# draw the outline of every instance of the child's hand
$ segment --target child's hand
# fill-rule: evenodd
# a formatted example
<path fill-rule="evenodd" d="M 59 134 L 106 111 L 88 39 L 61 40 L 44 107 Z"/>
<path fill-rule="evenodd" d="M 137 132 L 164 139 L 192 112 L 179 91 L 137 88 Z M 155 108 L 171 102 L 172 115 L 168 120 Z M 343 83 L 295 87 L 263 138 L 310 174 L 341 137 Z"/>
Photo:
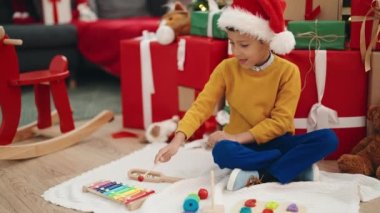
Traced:
<path fill-rule="evenodd" d="M 213 133 L 208 137 L 208 141 L 206 143 L 208 148 L 212 148 L 216 145 L 215 144 L 222 140 L 227 140 L 236 141 L 236 139 L 235 135 L 232 135 L 227 133 L 223 131 L 217 131 Z"/>
<path fill-rule="evenodd" d="M 185 137 L 187 137 L 181 132 L 177 132 L 175 136 L 169 144 L 163 148 L 159 150 L 159 151 L 155 157 L 154 163 L 156 164 L 160 162 L 166 162 L 170 160 L 172 156 L 174 156 L 177 152 L 179 148 L 183 143 L 185 141 Z"/>

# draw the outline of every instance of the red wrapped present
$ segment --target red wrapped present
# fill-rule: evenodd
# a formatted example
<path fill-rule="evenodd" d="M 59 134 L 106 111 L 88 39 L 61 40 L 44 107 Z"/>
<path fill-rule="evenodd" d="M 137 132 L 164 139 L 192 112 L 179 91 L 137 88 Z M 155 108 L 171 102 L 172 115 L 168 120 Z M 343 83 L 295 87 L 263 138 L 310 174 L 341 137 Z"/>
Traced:
<path fill-rule="evenodd" d="M 342 0 L 285 0 L 287 4 L 285 11 L 284 16 L 286 20 L 316 20 L 314 19 L 323 20 L 341 20 L 342 12 Z"/>
<path fill-rule="evenodd" d="M 366 136 L 366 122 L 368 79 L 368 75 L 363 68 L 359 51 L 316 51 L 310 52 L 306 50 L 295 50 L 285 57 L 287 59 L 298 65 L 301 71 L 302 85 L 302 92 L 295 116 L 296 134 L 323 128 L 332 128 L 338 136 L 339 140 L 339 146 L 336 152 L 327 157 L 329 159 L 336 159 L 341 155 L 349 152 L 360 140 Z"/>
<path fill-rule="evenodd" d="M 165 120 L 170 118 L 178 113 L 177 66 L 177 61 L 172 59 L 177 59 L 177 43 L 164 46 L 154 41 L 134 39 L 129 40 L 123 40 L 121 43 L 121 79 L 123 126 L 135 128 L 145 128 L 153 122 Z"/>
<path fill-rule="evenodd" d="M 204 37 L 192 36 L 184 36 L 180 38 L 179 44 L 184 46 L 185 49 L 183 70 L 179 64 L 178 78 L 179 76 L 179 85 L 193 88 L 198 90 L 202 90 L 209 77 L 213 70 L 223 59 L 227 58 L 227 52 L 228 40 L 221 40 Z M 179 58 L 179 63 L 181 60 Z"/>
<path fill-rule="evenodd" d="M 71 1 L 69 0 L 42 0 L 42 6 L 44 23 L 47 25 L 62 24 L 68 23 L 71 22 L 72 16 Z"/>
<path fill-rule="evenodd" d="M 365 60 L 365 68 L 367 72 L 370 68 L 371 51 L 374 49 L 380 50 L 379 20 L 380 18 L 380 0 L 352 0 L 351 13 L 351 34 L 350 47 L 353 49 L 360 49 L 362 54 L 362 59 Z"/>

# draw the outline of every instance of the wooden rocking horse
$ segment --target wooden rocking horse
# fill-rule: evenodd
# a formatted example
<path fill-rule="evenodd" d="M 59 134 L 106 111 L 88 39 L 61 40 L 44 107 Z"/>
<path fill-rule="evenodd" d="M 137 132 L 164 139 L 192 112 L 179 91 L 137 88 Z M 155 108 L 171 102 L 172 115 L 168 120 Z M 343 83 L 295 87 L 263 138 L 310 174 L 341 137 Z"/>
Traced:
<path fill-rule="evenodd" d="M 66 56 L 58 55 L 53 58 L 48 69 L 19 74 L 18 61 L 14 45 L 22 45 L 22 40 L 8 38 L 2 26 L 0 26 L 0 107 L 2 118 L 0 129 L 0 160 L 21 159 L 31 158 L 51 153 L 63 149 L 79 142 L 105 124 L 113 119 L 113 113 L 110 111 L 103 111 L 91 120 L 77 128 L 75 127 L 66 87 L 65 80 L 69 75 Z M 21 112 L 21 86 L 34 85 L 35 101 L 38 114 L 37 121 L 25 126 L 18 128 Z M 46 130 L 59 121 L 61 134 L 43 141 L 31 141 L 30 139 L 39 134 L 43 136 L 43 130 Z M 50 103 L 50 93 L 55 104 L 56 112 L 51 114 Z"/>

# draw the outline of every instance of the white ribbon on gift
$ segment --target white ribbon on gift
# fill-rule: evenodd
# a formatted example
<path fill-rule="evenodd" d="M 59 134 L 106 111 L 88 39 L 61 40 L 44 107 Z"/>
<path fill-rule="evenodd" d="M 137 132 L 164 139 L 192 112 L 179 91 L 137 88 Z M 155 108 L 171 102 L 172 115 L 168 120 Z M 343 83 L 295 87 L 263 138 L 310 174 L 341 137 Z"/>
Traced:
<path fill-rule="evenodd" d="M 294 120 L 296 130 L 297 129 L 304 129 L 306 126 L 307 132 L 325 128 L 349 128 L 364 127 L 366 124 L 366 120 L 365 116 L 348 117 L 344 117 L 338 118 L 338 113 L 334 110 L 327 107 L 322 104 L 322 100 L 324 95 L 325 89 L 326 76 L 327 68 L 327 50 L 315 50 L 315 70 L 316 82 L 318 97 L 318 103 L 314 104 L 310 110 L 309 115 L 307 119 L 299 118 Z"/>
<path fill-rule="evenodd" d="M 177 52 L 177 67 L 179 71 L 184 71 L 184 66 L 186 54 L 186 40 L 182 38 L 181 38 L 178 43 Z"/>
<path fill-rule="evenodd" d="M 151 95 L 155 93 L 153 76 L 151 56 L 150 47 L 150 41 L 157 41 L 155 34 L 147 31 L 143 31 L 143 34 L 141 38 L 140 45 L 140 53 L 141 75 L 142 90 L 143 112 L 143 116 L 144 128 L 147 129 L 152 122 L 152 108 Z"/>
<path fill-rule="evenodd" d="M 208 18 L 207 31 L 207 35 L 208 37 L 212 37 L 213 26 L 212 24 L 213 16 L 220 11 L 220 10 L 215 0 L 208 0 L 209 10 Z"/>
<path fill-rule="evenodd" d="M 320 129 L 326 128 L 330 128 L 331 124 L 338 124 L 338 115 L 336 111 L 327 107 L 322 104 L 323 94 L 324 96 L 326 78 L 327 62 L 327 54 L 326 50 L 315 50 L 315 70 L 316 82 L 318 97 L 318 103 L 314 104 L 310 110 L 307 122 L 307 130 L 308 132 Z"/>

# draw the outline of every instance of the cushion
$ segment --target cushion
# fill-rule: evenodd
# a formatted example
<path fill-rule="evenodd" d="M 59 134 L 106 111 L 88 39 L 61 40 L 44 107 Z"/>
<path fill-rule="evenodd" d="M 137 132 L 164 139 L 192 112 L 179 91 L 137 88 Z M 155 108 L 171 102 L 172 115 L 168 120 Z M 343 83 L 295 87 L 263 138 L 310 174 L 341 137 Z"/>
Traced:
<path fill-rule="evenodd" d="M 145 16 L 149 15 L 146 5 L 146 4 L 145 0 L 96 0 L 97 14 L 99 18 L 111 18 L 109 19 L 123 18 L 135 16 Z"/>
<path fill-rule="evenodd" d="M 11 0 L 0 0 L 0 24 L 4 24 L 11 23 L 12 21 L 12 15 L 13 11 L 11 5 Z"/>
<path fill-rule="evenodd" d="M 29 25 L 4 25 L 5 30 L 8 35 L 12 38 L 23 39 L 23 45 L 19 46 L 18 49 L 37 48 L 49 48 L 56 47 L 75 46 L 77 42 L 77 30 L 75 26 L 70 24 L 54 25 L 31 24 Z"/>

